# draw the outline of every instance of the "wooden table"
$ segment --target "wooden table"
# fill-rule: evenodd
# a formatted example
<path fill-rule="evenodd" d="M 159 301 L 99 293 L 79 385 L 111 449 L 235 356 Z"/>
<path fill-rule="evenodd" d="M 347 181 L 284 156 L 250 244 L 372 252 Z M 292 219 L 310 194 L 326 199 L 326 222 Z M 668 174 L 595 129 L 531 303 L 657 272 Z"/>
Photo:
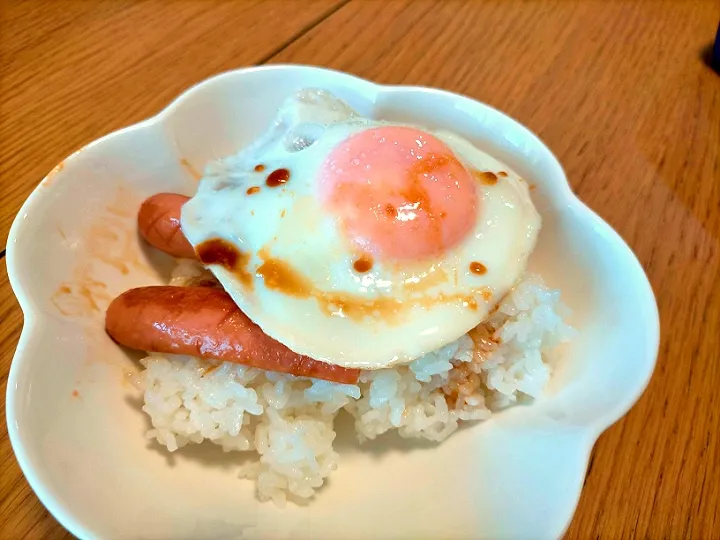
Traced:
<path fill-rule="evenodd" d="M 25 198 L 49 169 L 72 151 L 103 134 L 151 115 L 187 86 L 221 70 L 269 62 L 315 63 L 384 82 L 432 85 L 463 93 L 506 111 L 540 135 L 562 161 L 575 192 L 625 237 L 644 265 L 659 299 L 663 336 L 657 369 L 646 393 L 629 414 L 603 435 L 594 450 L 582 497 L 566 538 L 720 538 L 720 402 L 717 398 L 720 378 L 720 78 L 701 59 L 720 22 L 720 4 L 716 1 L 562 1 L 534 2 L 317 0 L 311 2 L 178 0 L 174 2 L 117 0 L 97 1 L 7 0 L 0 5 L 0 240 L 4 246 L 10 223 Z M 0 448 L 0 538 L 60 538 L 68 536 L 38 502 L 15 463 L 3 421 Z M 8 285 L 3 262 L 0 277 L 0 370 L 3 389 L 23 318 Z"/>

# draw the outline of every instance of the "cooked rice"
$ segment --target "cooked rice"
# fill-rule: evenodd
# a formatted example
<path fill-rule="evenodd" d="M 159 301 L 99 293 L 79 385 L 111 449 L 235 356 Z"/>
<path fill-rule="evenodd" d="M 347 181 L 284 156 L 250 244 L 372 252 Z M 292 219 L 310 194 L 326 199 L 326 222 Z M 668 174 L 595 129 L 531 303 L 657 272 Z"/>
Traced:
<path fill-rule="evenodd" d="M 508 294 L 488 320 L 454 342 L 401 367 L 363 372 L 357 385 L 346 385 L 259 370 L 232 363 L 216 364 L 192 357 L 153 354 L 141 361 L 146 369 L 140 374 L 145 401 L 144 409 L 154 425 L 147 435 L 173 451 L 190 443 L 213 442 L 227 451 L 253 451 L 258 458 L 242 467 L 241 477 L 255 479 L 259 499 L 283 504 L 287 497 L 308 500 L 337 466 L 339 458 L 332 445 L 335 437 L 334 418 L 343 407 L 355 420 L 355 428 L 360 443 L 394 429 L 403 437 L 441 441 L 456 430 L 460 421 L 486 421 L 493 413 L 523 400 L 538 397 L 550 377 L 553 348 L 570 337 L 573 330 L 562 321 L 568 310 L 560 303 L 559 292 L 548 289 L 538 276 L 528 275 Z M 212 275 L 187 261 L 177 268 L 172 284 L 212 284 Z"/>

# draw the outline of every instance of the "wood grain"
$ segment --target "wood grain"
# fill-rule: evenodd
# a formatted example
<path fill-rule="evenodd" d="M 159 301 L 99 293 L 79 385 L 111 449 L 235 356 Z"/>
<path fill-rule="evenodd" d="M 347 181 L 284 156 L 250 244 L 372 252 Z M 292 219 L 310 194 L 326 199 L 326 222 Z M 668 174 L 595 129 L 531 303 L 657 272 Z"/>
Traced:
<path fill-rule="evenodd" d="M 10 224 L 22 203 L 37 184 L 55 165 L 75 150 L 105 134 L 153 115 L 189 86 L 218 72 L 259 63 L 343 4 L 345 0 L 314 0 L 299 2 L 291 0 L 168 0 L 157 2 L 139 0 L 62 0 L 0 1 L 0 178 L 0 249 L 4 248 Z"/>
<path fill-rule="evenodd" d="M 631 245 L 648 273 L 659 301 L 663 337 L 657 370 L 646 393 L 630 414 L 602 436 L 595 450 L 581 500 L 566 538 L 717 538 L 720 533 L 720 485 L 717 481 L 720 462 L 720 404 L 717 397 L 720 373 L 720 77 L 701 62 L 701 50 L 713 41 L 720 15 L 718 2 L 405 2 L 351 2 L 272 59 L 278 62 L 314 62 L 383 82 L 438 86 L 477 98 L 509 113 L 541 136 L 560 159 L 577 194 L 610 223 Z"/>
<path fill-rule="evenodd" d="M 582 497 L 566 538 L 716 538 L 720 529 L 719 437 L 720 327 L 720 77 L 701 61 L 701 51 L 713 40 L 720 16 L 718 1 L 631 1 L 461 2 L 351 0 L 336 11 L 322 3 L 313 16 L 297 10 L 294 18 L 306 17 L 303 29 L 328 13 L 323 21 L 272 57 L 271 61 L 322 64 L 383 82 L 431 85 L 463 93 L 506 111 L 540 135 L 561 160 L 576 193 L 624 236 L 646 269 L 658 297 L 663 333 L 658 367 L 646 393 L 628 415 L 601 437 L 594 451 Z M 68 2 L 81 16 L 55 18 L 30 8 L 40 1 L 4 7 L 1 20 L 41 28 L 36 32 L 0 31 L 0 122 L 1 223 L 6 223 L 38 179 L 72 149 L 114 128 L 156 111 L 183 87 L 233 63 L 224 41 L 238 38 L 228 24 L 223 39 L 193 29 L 199 18 L 207 27 L 209 15 L 195 2 L 169 2 L 178 13 L 165 22 L 157 3 L 110 1 L 91 11 L 83 2 Z M 22 532 L 24 537 L 60 538 L 63 533 L 29 493 L 9 451 L 5 434 L 1 440 L 0 531 Z M 6 283 L 0 282 L 2 373 L 6 370 L 16 342 L 20 320 Z M 272 52 L 261 30 L 247 30 L 252 36 L 244 46 L 259 58 Z M 44 48 L 46 39 L 73 51 L 72 61 L 52 66 L 52 47 Z M 136 45 L 131 36 L 146 12 L 164 24 L 139 31 L 146 46 Z M 39 80 L 58 85 L 48 104 L 31 96 Z M 24 50 L 26 67 L 15 61 L 12 72 L 5 67 Z M 216 3 L 223 18 L 233 11 L 225 2 Z M 271 15 L 247 5 L 271 27 Z M 113 67 L 92 63 L 105 56 Z M 221 58 L 209 58 L 208 51 L 225 53 Z M 72 28 L 75 20 L 82 22 L 83 31 Z M 190 26 L 193 39 L 182 37 Z"/>

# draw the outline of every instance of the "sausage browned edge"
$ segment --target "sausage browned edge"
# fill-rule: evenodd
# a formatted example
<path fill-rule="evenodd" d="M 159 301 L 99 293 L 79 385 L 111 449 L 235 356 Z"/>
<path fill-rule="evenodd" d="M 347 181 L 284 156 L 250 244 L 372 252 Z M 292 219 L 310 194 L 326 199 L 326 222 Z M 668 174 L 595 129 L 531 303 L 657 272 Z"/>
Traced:
<path fill-rule="evenodd" d="M 175 257 L 182 258 L 197 258 L 194 249 L 182 232 L 180 219 L 182 206 L 188 201 L 189 197 L 173 193 L 160 193 L 150 197 L 143 202 L 138 213 L 138 229 L 143 238 L 152 246 Z"/>
<path fill-rule="evenodd" d="M 128 290 L 113 300 L 106 313 L 106 331 L 116 342 L 129 348 L 160 353 L 182 354 L 233 362 L 266 370 L 286 373 L 347 384 L 356 384 L 360 371 L 324 363 L 296 353 L 267 335 L 241 311 L 228 294 L 224 290 L 201 287 L 150 286 Z"/>

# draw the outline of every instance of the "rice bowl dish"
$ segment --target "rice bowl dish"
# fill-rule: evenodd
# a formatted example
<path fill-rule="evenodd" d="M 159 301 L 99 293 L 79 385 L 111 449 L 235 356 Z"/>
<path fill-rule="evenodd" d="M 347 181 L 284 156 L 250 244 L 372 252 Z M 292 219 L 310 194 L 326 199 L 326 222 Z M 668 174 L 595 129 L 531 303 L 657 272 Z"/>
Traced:
<path fill-rule="evenodd" d="M 92 143 L 57 166 L 28 199 L 14 223 L 7 246 L 8 275 L 26 318 L 10 373 L 7 397 L 8 431 L 16 457 L 33 490 L 56 519 L 78 538 L 399 538 L 561 538 L 577 503 L 591 448 L 600 433 L 629 409 L 647 385 L 658 349 L 657 307 L 642 268 L 619 236 L 572 194 L 560 165 L 549 150 L 520 124 L 482 103 L 438 90 L 377 85 L 342 73 L 302 66 L 269 66 L 226 73 L 191 88 L 156 117 Z M 494 292 L 478 325 L 467 311 L 443 344 L 414 343 L 423 354 L 384 368 L 377 352 L 408 345 L 408 336 L 396 334 L 371 354 L 341 360 L 372 364 L 373 370 L 314 361 L 277 341 L 285 338 L 263 321 L 274 337 L 260 343 L 308 371 L 308 377 L 270 371 L 248 357 L 249 365 L 139 347 L 134 353 L 119 347 L 101 330 L 105 311 L 115 295 L 146 286 L 212 290 L 237 309 L 212 269 L 197 259 L 172 261 L 136 235 L 137 211 L 143 200 L 161 193 L 178 193 L 186 201 L 196 194 L 205 164 L 223 163 L 261 138 L 286 99 L 302 88 L 327 88 L 365 118 L 423 127 L 433 133 L 450 129 L 528 180 L 532 202 L 542 216 L 542 231 L 526 269 L 524 263 L 509 288 Z M 349 249 L 334 268 L 354 269 L 355 256 Z M 483 351 L 483 362 L 472 361 L 463 343 Z M 254 197 L 275 193 L 263 182 Z M 481 291 L 474 298 L 480 314 L 486 300 Z M 460 268 L 471 270 L 476 259 L 464 258 Z M 457 309 L 461 304 L 442 303 L 433 307 Z M 373 261 L 378 272 L 383 263 L 377 254 Z M 498 266 L 487 264 L 489 280 Z M 297 298 L 298 305 L 320 295 Z"/>
<path fill-rule="evenodd" d="M 265 275 L 269 246 L 283 254 L 282 269 L 294 260 L 308 272 L 308 260 L 318 258 L 330 266 L 352 265 L 351 291 L 326 313 L 317 311 L 313 298 L 301 305 L 299 330 L 286 345 L 317 360 L 343 356 L 343 366 L 364 367 L 352 380 L 333 379 L 338 373 L 309 376 L 303 371 L 262 369 L 264 352 L 243 344 L 230 362 L 225 361 L 226 337 L 193 336 L 194 327 L 167 330 L 174 306 L 148 320 L 145 331 L 156 336 L 141 341 L 156 349 L 144 359 L 137 384 L 144 392 L 144 409 L 153 424 L 147 435 L 172 452 L 188 444 L 216 443 L 226 451 L 254 452 L 257 457 L 244 464 L 240 476 L 256 481 L 258 499 L 282 504 L 310 499 L 340 461 L 333 447 L 335 417 L 342 409 L 352 417 L 359 443 L 396 429 L 400 437 L 442 442 L 463 422 L 487 420 L 495 412 L 541 395 L 550 376 L 557 346 L 571 337 L 573 331 L 563 320 L 570 312 L 560 301 L 560 292 L 546 288 L 541 276 L 522 273 L 540 225 L 525 183 L 511 170 L 450 133 L 441 135 L 449 148 L 419 129 L 364 119 L 344 103 L 323 90 L 303 89 L 286 100 L 266 135 L 239 153 L 208 165 L 196 195 L 189 200 L 164 194 L 147 199 L 139 211 L 139 231 L 150 244 L 179 258 L 170 285 L 176 287 L 204 287 L 230 291 L 232 298 L 266 334 L 280 327 L 278 342 L 287 336 L 277 322 L 295 309 L 296 290 L 278 287 L 281 277 L 294 284 L 299 279 Z M 371 194 L 369 226 L 358 217 L 363 191 L 353 196 L 351 212 L 331 217 L 325 233 L 314 217 L 296 210 L 323 198 L 312 187 L 333 175 L 345 178 L 355 174 L 342 186 L 344 201 L 359 176 L 360 190 L 367 190 L 375 174 L 379 178 Z M 137 349 L 142 313 L 126 307 L 128 314 L 116 315 L 115 305 L 126 300 L 129 290 L 108 308 L 107 331 L 117 342 Z M 472 237 L 454 245 L 448 227 L 467 199 L 473 202 L 477 190 L 483 207 L 466 211 L 469 222 L 481 214 Z M 333 251 L 350 255 L 331 263 L 336 254 L 324 252 L 348 220 L 364 229 L 360 249 L 338 242 Z M 444 227 L 441 248 L 422 254 L 423 242 L 436 240 L 435 230 L 406 227 L 424 213 Z M 407 152 L 412 167 L 423 169 L 407 191 L 387 190 L 388 176 L 405 174 Z M 401 243 L 386 243 L 385 206 L 393 206 L 391 222 L 404 227 Z M 353 302 L 372 302 L 375 307 L 399 295 L 392 313 L 380 308 L 352 317 Z M 318 278 L 337 295 L 346 276 L 335 268 Z M 203 357 L 170 353 L 198 340 Z M 261 259 L 254 270 L 249 270 L 253 236 L 266 236 L 255 248 Z M 431 290 L 445 287 L 430 304 L 421 285 L 429 280 Z M 431 203 L 429 192 L 445 180 L 449 187 Z M 375 243 L 396 257 L 374 249 L 372 234 L 385 225 Z M 472 172 L 464 194 L 460 192 L 466 165 Z M 461 262 L 469 251 L 472 261 L 462 277 Z M 347 142 L 372 133 L 358 149 Z M 355 299 L 376 287 L 383 296 Z M 277 248 L 292 234 L 292 250 Z M 456 292 L 472 281 L 470 293 L 460 297 Z M 191 312 L 179 296 L 171 302 Z M 311 215 L 322 215 L 327 209 L 319 204 Z M 171 343 L 164 348 L 157 341 L 170 335 Z M 386 344 L 397 336 L 400 345 L 393 349 Z M 471 320 L 469 332 L 463 332 L 462 320 Z M 516 237 L 511 236 L 515 219 L 520 221 Z M 443 323 L 438 324 L 437 304 L 441 304 Z M 502 268 L 494 278 L 486 266 Z M 277 207 L 281 194 L 292 202 Z M 316 236 L 323 238 L 320 246 L 306 239 Z M 269 182 L 280 170 L 283 182 Z M 267 304 L 279 304 L 270 318 Z M 403 139 L 410 136 L 409 151 L 403 148 Z M 387 266 L 372 277 L 370 272 L 381 265 Z M 154 301 L 144 296 L 132 305 Z M 456 189 L 462 198 L 450 203 Z M 418 325 L 428 319 L 430 331 Z M 267 175 L 267 188 L 257 177 Z M 377 355 L 367 362 L 362 354 Z M 329 136 L 330 149 L 322 148 Z"/>

